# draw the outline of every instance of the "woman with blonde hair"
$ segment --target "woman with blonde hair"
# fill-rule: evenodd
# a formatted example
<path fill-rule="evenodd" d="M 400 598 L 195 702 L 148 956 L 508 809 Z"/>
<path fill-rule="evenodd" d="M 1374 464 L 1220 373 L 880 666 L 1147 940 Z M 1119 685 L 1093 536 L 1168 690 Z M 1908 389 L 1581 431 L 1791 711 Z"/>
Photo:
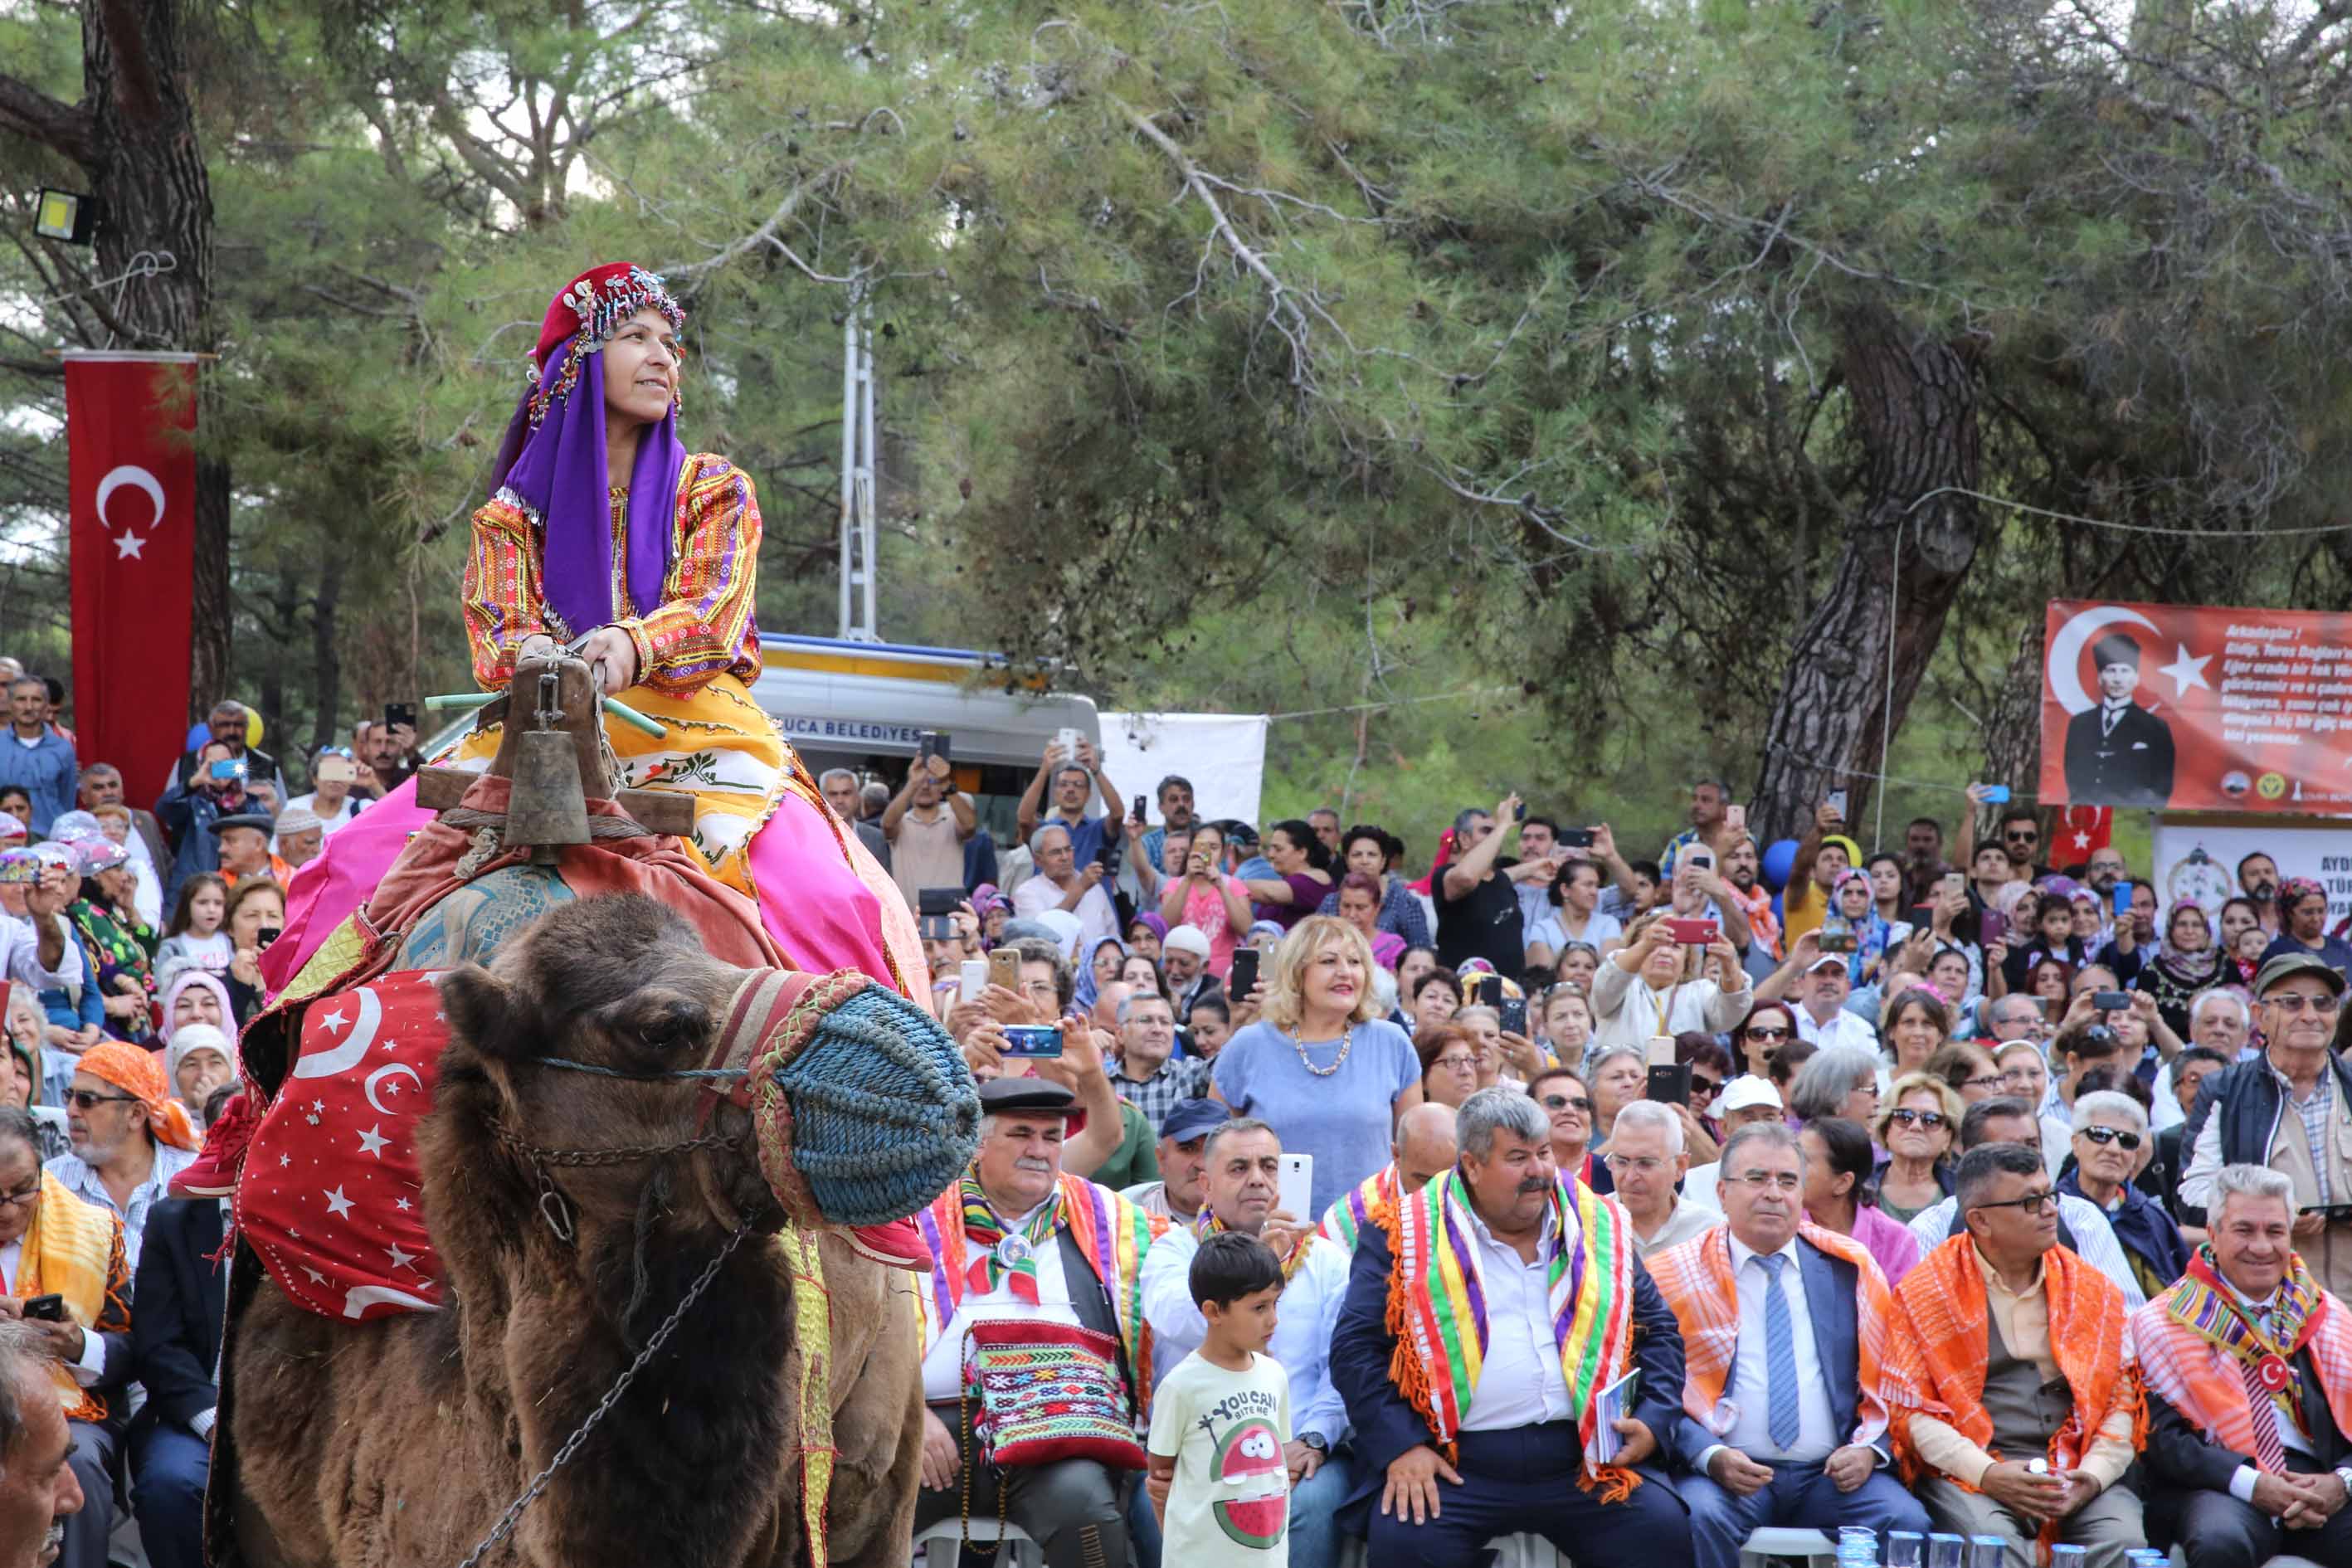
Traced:
<path fill-rule="evenodd" d="M 1894 1082 L 1885 1104 L 1870 1126 L 1875 1142 L 1888 1152 L 1888 1163 L 1876 1168 L 1864 1183 L 1863 1198 L 1903 1224 L 1955 1192 L 1952 1154 L 1957 1145 L 1963 1107 L 1959 1097 L 1941 1076 L 1925 1070 L 1905 1073 Z"/>
<path fill-rule="evenodd" d="M 1391 1132 L 1396 1116 L 1422 1100 L 1422 1064 L 1405 1031 L 1379 1016 L 1372 979 L 1375 964 L 1363 932 L 1335 916 L 1312 915 L 1301 921 L 1279 944 L 1268 963 L 1260 1020 L 1234 1033 L 1215 1058 L 1211 1095 L 1241 1114 L 1266 1120 L 1279 1129 L 1285 1153 L 1312 1158 L 1312 1214 L 1293 1217 L 1307 1221 L 1389 1164 Z"/>

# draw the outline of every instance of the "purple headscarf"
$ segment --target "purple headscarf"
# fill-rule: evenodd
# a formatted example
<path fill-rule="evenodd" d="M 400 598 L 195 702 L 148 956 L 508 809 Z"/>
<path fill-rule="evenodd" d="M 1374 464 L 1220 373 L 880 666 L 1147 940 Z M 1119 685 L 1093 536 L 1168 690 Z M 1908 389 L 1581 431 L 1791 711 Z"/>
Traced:
<path fill-rule="evenodd" d="M 593 286 L 582 329 L 541 353 L 539 381 L 516 410 L 494 468 L 490 491 L 525 508 L 544 529 L 541 574 L 547 606 L 565 637 L 577 636 L 617 619 L 623 611 L 615 603 L 602 347 L 638 309 L 657 308 L 677 323 L 678 309 L 652 274 L 630 268 L 600 269 L 583 277 L 604 285 L 600 294 Z M 629 480 L 625 570 L 630 612 L 646 615 L 659 605 L 674 544 L 677 492 L 688 455 L 677 435 L 675 402 L 657 424 L 640 431 Z M 551 319 L 582 284 L 577 279 L 551 310 Z"/>

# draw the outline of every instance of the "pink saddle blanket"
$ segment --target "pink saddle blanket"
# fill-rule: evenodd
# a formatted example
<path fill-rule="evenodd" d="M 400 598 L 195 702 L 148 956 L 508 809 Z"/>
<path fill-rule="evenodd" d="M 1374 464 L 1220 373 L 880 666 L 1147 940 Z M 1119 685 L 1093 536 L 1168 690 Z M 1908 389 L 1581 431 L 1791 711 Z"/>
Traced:
<path fill-rule="evenodd" d="M 432 1104 L 440 1054 L 450 1035 L 433 973 L 402 970 L 309 1002 L 303 1015 L 297 1059 L 262 1120 L 245 1158 L 234 1201 L 236 1223 L 283 1292 L 306 1309 L 333 1318 L 357 1320 L 441 1307 L 440 1266 L 426 1231 L 415 1131 Z"/>

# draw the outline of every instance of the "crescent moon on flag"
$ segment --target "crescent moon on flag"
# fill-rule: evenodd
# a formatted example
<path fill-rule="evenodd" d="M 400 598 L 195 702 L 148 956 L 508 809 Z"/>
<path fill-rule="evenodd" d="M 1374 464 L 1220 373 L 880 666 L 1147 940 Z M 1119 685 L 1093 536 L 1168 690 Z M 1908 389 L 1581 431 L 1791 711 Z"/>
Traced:
<path fill-rule="evenodd" d="M 387 1115 L 395 1114 L 394 1110 L 380 1102 L 376 1098 L 376 1089 L 379 1081 L 391 1075 L 405 1075 L 421 1092 L 424 1088 L 421 1078 L 414 1068 L 406 1065 L 395 1063 L 376 1069 L 369 1074 L 364 1081 L 363 1093 L 370 1106 L 379 1113 Z"/>
<path fill-rule="evenodd" d="M 2080 679 L 2080 658 L 2084 648 L 2100 630 L 2112 624 L 2134 624 L 2154 634 L 2159 628 L 2136 611 L 2116 605 L 2102 605 L 2080 612 L 2063 624 L 2050 642 L 2045 663 L 2047 681 L 2054 697 L 2069 715 L 2080 714 L 2098 705 L 2084 689 Z"/>
<path fill-rule="evenodd" d="M 377 1304 L 391 1304 L 428 1311 L 440 1310 L 436 1303 L 392 1288 L 374 1286 L 352 1287 L 346 1291 L 343 1314 L 346 1319 L 360 1320 L 367 1307 Z"/>
<path fill-rule="evenodd" d="M 114 468 L 100 479 L 95 493 L 95 507 L 102 526 L 111 526 L 107 512 L 109 502 L 114 491 L 127 485 L 142 489 L 150 499 L 154 511 L 148 530 L 152 532 L 162 524 L 165 509 L 164 492 L 158 479 L 146 468 L 133 465 Z"/>
<path fill-rule="evenodd" d="M 360 1064 L 373 1042 L 382 1019 L 382 1004 L 373 986 L 362 987 L 356 993 L 359 1007 L 358 1018 L 346 1040 L 333 1050 L 299 1058 L 291 1074 L 296 1079 L 313 1079 L 337 1076 Z"/>

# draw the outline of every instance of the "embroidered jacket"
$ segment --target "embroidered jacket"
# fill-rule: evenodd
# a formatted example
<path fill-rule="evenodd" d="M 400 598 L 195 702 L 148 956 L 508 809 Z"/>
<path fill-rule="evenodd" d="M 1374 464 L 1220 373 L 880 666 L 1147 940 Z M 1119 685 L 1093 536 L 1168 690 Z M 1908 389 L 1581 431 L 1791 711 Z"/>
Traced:
<path fill-rule="evenodd" d="M 754 615 L 756 564 L 762 526 L 751 480 L 721 457 L 695 453 L 687 459 L 677 502 L 672 556 L 660 605 L 638 606 L 629 603 L 625 575 L 625 489 L 614 489 L 614 569 L 613 625 L 628 633 L 636 648 L 640 684 L 671 693 L 693 692 L 719 673 L 732 673 L 749 684 L 761 668 Z M 461 600 L 476 678 L 484 689 L 503 690 L 511 681 L 516 651 L 528 637 L 543 632 L 563 642 L 593 627 L 564 627 L 545 602 L 541 583 L 544 523 L 510 494 L 503 491 L 473 514 L 471 545 L 463 574 Z"/>

